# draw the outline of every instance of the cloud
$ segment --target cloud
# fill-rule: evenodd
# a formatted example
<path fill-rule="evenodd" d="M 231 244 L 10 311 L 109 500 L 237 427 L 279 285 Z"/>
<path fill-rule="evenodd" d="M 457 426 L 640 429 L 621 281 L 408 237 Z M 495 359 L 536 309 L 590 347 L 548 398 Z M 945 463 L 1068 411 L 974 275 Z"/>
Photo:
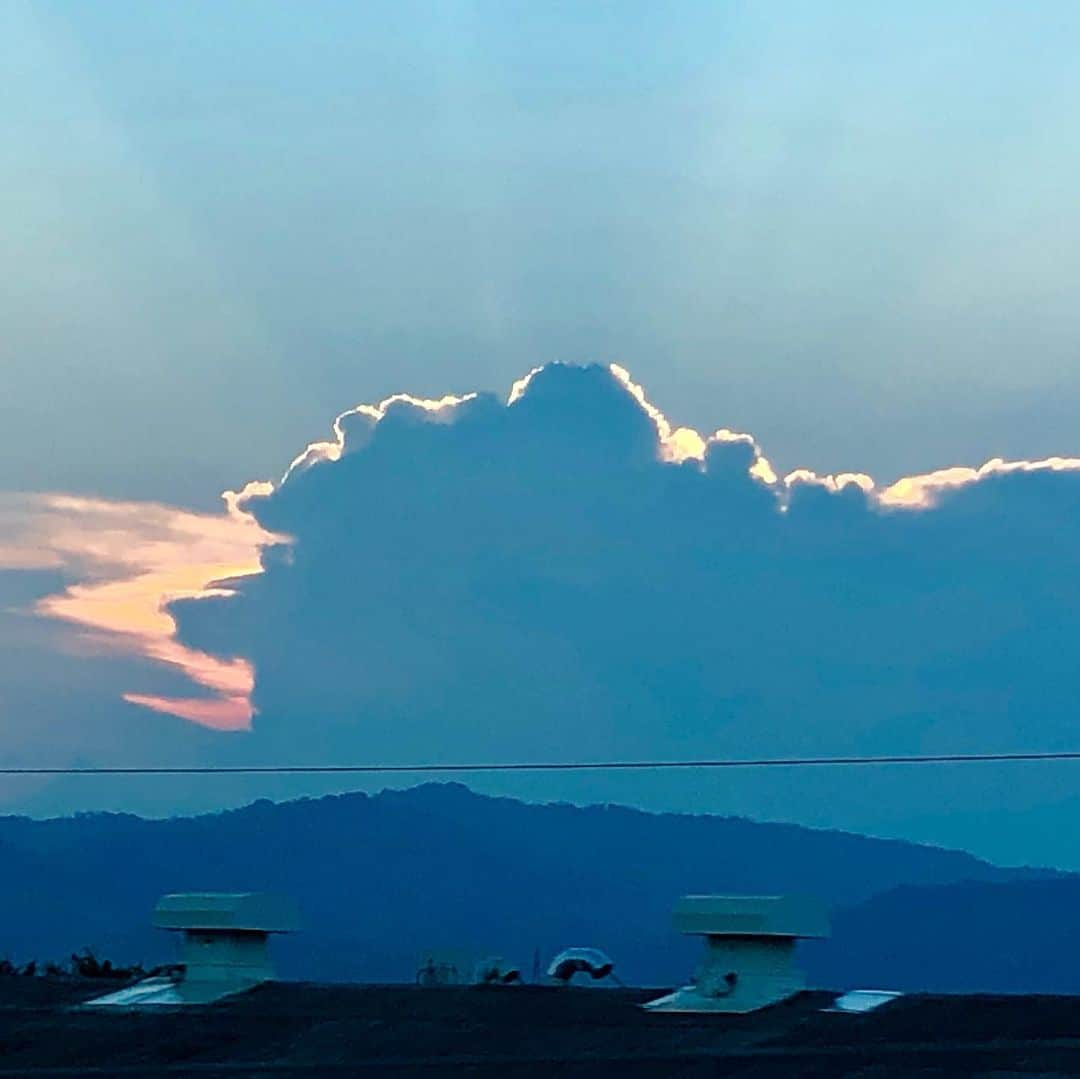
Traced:
<path fill-rule="evenodd" d="M 1036 461 L 1005 461 L 999 458 L 991 459 L 978 468 L 958 466 L 938 470 L 925 474 L 902 478 L 883 490 L 878 497 L 881 505 L 926 508 L 934 505 L 941 492 L 966 486 L 989 478 L 1017 473 L 1058 472 L 1070 472 L 1080 470 L 1080 458 L 1056 456 Z"/>
<path fill-rule="evenodd" d="M 752 435 L 721 429 L 709 436 L 671 423 L 624 369 L 553 365 L 529 372 L 503 401 L 486 394 L 421 402 L 403 395 L 339 416 L 329 449 L 305 450 L 278 483 L 252 485 L 229 498 L 267 531 L 292 537 L 288 555 L 270 546 L 262 574 L 233 585 L 234 595 L 173 604 L 187 645 L 246 656 L 255 670 L 253 731 L 264 751 L 321 760 L 566 758 L 1023 748 L 1071 745 L 1080 623 L 1080 460 L 1065 458 L 941 470 L 880 486 L 865 474 L 818 475 L 803 469 L 779 478 Z"/>
<path fill-rule="evenodd" d="M 399 392 L 374 405 L 362 403 L 337 416 L 332 426 L 334 436 L 332 440 L 312 443 L 293 459 L 282 479 L 284 483 L 294 471 L 302 470 L 322 461 L 337 461 L 344 452 L 347 439 L 350 451 L 360 448 L 379 422 L 392 410 L 404 407 L 426 413 L 436 422 L 445 421 L 454 408 L 478 396 L 475 392 L 464 396 L 446 395 L 439 399 L 426 399 Z M 223 495 L 230 506 L 235 505 L 246 495 L 269 494 L 274 486 L 266 481 L 256 481 L 246 484 L 240 493 L 228 491 Z"/>
<path fill-rule="evenodd" d="M 741 444 L 751 451 L 747 471 L 751 478 L 775 488 L 779 509 L 787 502 L 786 494 L 798 484 L 816 485 L 835 493 L 852 484 L 861 489 L 877 508 L 928 509 L 936 504 L 941 493 L 997 476 L 1019 473 L 1080 471 L 1080 457 L 1055 456 L 1037 460 L 1006 461 L 995 457 L 978 467 L 954 466 L 900 478 L 882 488 L 865 472 L 822 474 L 800 467 L 779 477 L 752 434 L 719 428 L 707 436 L 690 427 L 673 425 L 623 366 L 611 363 L 606 369 L 614 383 L 622 388 L 655 427 L 655 453 L 657 462 L 679 464 L 689 461 L 705 462 L 711 448 L 719 444 Z M 438 399 L 424 399 L 400 392 L 376 404 L 359 404 L 334 418 L 332 440 L 310 443 L 290 464 L 280 482 L 251 481 L 238 492 L 228 491 L 223 495 L 231 509 L 239 509 L 248 499 L 269 498 L 294 474 L 324 461 L 337 461 L 344 453 L 362 450 L 374 435 L 376 426 L 393 410 L 416 410 L 435 422 L 451 424 L 458 420 L 457 407 L 480 398 L 475 392 L 464 395 L 447 395 Z M 524 398 L 537 375 L 561 372 L 559 378 L 570 378 L 568 367 L 559 363 L 535 367 L 513 383 L 506 404 L 508 409 Z"/>
<path fill-rule="evenodd" d="M 120 502 L 53 494 L 4 496 L 0 501 L 0 567 L 11 570 L 60 569 L 77 581 L 36 601 L 33 610 L 40 616 L 72 624 L 108 652 L 135 655 L 176 670 L 208 694 L 187 699 L 125 692 L 128 701 L 214 728 L 231 730 L 248 728 L 252 713 L 250 698 L 254 677 L 250 661 L 240 657 L 222 658 L 179 643 L 169 602 L 231 596 L 233 591 L 219 582 L 259 571 L 259 547 L 278 540 L 237 509 L 219 515 L 195 513 L 153 503 Z"/>

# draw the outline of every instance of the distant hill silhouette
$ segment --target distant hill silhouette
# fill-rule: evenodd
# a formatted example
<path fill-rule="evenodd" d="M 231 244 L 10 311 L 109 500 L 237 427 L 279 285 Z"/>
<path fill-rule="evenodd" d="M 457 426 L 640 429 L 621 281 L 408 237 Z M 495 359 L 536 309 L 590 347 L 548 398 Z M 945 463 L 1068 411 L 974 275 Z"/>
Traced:
<path fill-rule="evenodd" d="M 941 988 L 956 992 L 994 991 L 1080 994 L 1080 877 L 995 883 L 972 881 L 934 887 L 899 887 L 834 915 L 833 938 L 826 947 L 814 942 L 805 948 L 804 962 L 821 984 L 877 986 L 908 990 Z"/>
<path fill-rule="evenodd" d="M 0 954 L 17 959 L 62 957 L 87 945 L 120 961 L 159 961 L 172 957 L 170 942 L 147 927 L 149 911 L 160 893 L 181 890 L 269 890 L 295 895 L 304 913 L 305 931 L 277 943 L 282 976 L 320 980 L 411 981 L 417 952 L 424 947 L 455 947 L 502 955 L 529 971 L 534 948 L 545 958 L 564 945 L 596 945 L 612 954 L 625 981 L 667 985 L 688 975 L 698 946 L 670 932 L 670 908 L 679 895 L 692 892 L 814 892 L 836 906 L 836 940 L 808 950 L 805 961 L 818 984 L 887 983 L 939 988 L 1069 988 L 1071 957 L 1055 946 L 1055 928 L 1078 904 L 1080 880 L 1048 872 L 997 868 L 966 854 L 902 842 L 735 818 L 647 813 L 618 806 L 541 805 L 476 795 L 459 784 L 430 784 L 403 791 L 342 795 L 277 804 L 261 801 L 236 811 L 166 821 L 103 813 L 43 821 L 0 817 L 0 857 L 6 886 L 0 890 Z M 1017 956 L 1021 935 L 1007 928 L 1029 919 L 1037 920 L 1037 955 Z"/>

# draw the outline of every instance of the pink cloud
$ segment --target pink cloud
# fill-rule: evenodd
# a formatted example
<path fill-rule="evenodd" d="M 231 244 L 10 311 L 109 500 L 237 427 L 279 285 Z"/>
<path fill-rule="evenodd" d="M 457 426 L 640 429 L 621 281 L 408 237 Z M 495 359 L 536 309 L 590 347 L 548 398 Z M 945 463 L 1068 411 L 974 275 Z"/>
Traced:
<path fill-rule="evenodd" d="M 0 568 L 60 568 L 78 580 L 63 591 L 41 599 L 34 608 L 38 615 L 67 622 L 94 636 L 113 652 L 137 655 L 179 672 L 209 694 L 182 699 L 126 692 L 124 700 L 222 731 L 250 728 L 254 674 L 249 661 L 239 657 L 221 658 L 186 646 L 176 639 L 177 626 L 166 605 L 174 599 L 232 594 L 216 582 L 260 572 L 259 552 L 264 545 L 283 540 L 261 528 L 253 518 L 231 505 L 221 514 L 196 513 L 157 503 L 119 502 L 57 494 L 4 496 L 0 503 Z"/>

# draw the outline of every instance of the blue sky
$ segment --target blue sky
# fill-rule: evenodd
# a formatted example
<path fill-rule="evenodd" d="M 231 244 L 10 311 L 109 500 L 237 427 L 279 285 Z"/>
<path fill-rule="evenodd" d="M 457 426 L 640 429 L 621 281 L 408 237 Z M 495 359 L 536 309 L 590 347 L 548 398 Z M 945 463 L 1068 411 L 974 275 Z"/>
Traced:
<path fill-rule="evenodd" d="M 775 751 L 907 751 L 1071 745 L 1072 615 L 1080 318 L 1071 290 L 1080 270 L 1079 10 L 1072 3 L 957 3 L 731 3 L 9 4 L 0 15 L 5 243 L 0 251 L 0 608 L 0 747 L 9 761 L 207 760 L 313 749 L 351 758 L 471 748 L 484 756 Z M 997 845 L 981 811 L 1072 821 L 1067 772 L 1039 773 L 1014 786 L 997 771 L 985 780 L 886 778 L 872 806 L 860 781 L 794 780 L 782 791 L 741 779 L 723 787 L 535 787 L 526 791 L 770 815 L 961 843 L 998 857 L 1024 857 L 1023 830 Z M 459 409 L 395 404 L 345 420 L 349 432 L 280 481 L 290 462 L 345 410 L 401 391 L 431 399 L 481 392 Z M 577 697 L 578 744 L 563 744 L 529 648 L 564 648 L 561 671 Z M 480 728 L 457 728 L 432 687 L 458 701 L 487 654 L 499 657 Z M 114 803 L 158 811 L 234 801 L 251 790 L 172 794 L 133 788 Z M 87 805 L 86 788 L 4 788 L 5 804 L 50 809 Z M 549 367 L 527 409 L 504 409 L 513 380 L 554 362 L 600 364 L 583 378 Z M 659 426 L 734 431 L 679 464 Z M 206 595 L 213 581 L 257 570 L 271 531 L 295 538 L 233 596 Z M 604 598 L 627 641 L 625 653 L 606 642 L 578 587 Z M 276 484 L 247 498 L 258 519 L 221 509 L 221 494 L 255 479 Z M 941 468 L 1065 458 L 1035 470 L 1007 465 L 894 484 Z M 548 473 L 581 464 L 581 489 L 558 502 Z M 310 680 L 297 626 L 321 641 L 322 680 Z M 626 587 L 644 567 L 684 608 Z M 495 723 L 527 675 L 539 678 L 513 722 Z M 658 418 L 605 365 L 624 366 L 664 414 Z M 853 666 L 838 658 L 870 638 L 890 645 Z M 416 582 L 436 564 L 437 603 Z M 681 548 L 673 528 L 716 540 Z M 658 500 L 647 525 L 639 517 L 641 491 Z M 358 662 L 380 688 L 350 686 Z M 799 706 L 776 682 L 795 671 Z M 684 653 L 672 625 L 698 627 Z M 326 693 L 321 719 L 297 707 Z M 927 617 L 953 636 L 925 633 Z"/>
<path fill-rule="evenodd" d="M 208 508 L 221 489 L 279 467 L 345 406 L 405 389 L 426 396 L 502 387 L 539 362 L 619 362 L 634 372 L 679 422 L 753 430 L 785 469 L 863 470 L 887 477 L 990 457 L 1069 453 L 1080 384 L 1071 283 L 1080 268 L 1077 207 L 1080 14 L 1071 3 L 493 4 L 7 4 L 3 176 L 9 228 L 2 257 L 6 407 L 0 438 L 11 486 L 153 497 Z"/>

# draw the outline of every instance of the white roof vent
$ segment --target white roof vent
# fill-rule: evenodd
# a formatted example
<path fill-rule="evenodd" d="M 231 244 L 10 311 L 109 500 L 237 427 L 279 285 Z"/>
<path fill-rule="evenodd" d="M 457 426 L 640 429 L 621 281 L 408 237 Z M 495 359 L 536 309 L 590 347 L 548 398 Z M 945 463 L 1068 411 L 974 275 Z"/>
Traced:
<path fill-rule="evenodd" d="M 705 937 L 705 955 L 692 983 L 643 1007 L 656 1011 L 746 1013 L 786 999 L 804 988 L 802 976 L 793 964 L 796 939 L 829 936 L 825 907 L 814 898 L 790 896 L 686 896 L 677 903 L 672 920 L 678 932 Z"/>
<path fill-rule="evenodd" d="M 299 929 L 299 919 L 295 905 L 287 898 L 257 893 L 189 893 L 162 896 L 155 908 L 151 921 L 155 927 L 183 933 L 180 960 L 185 970 L 180 980 L 153 978 L 89 1002 L 90 1006 L 138 1007 L 208 1003 L 241 992 L 273 978 L 268 952 L 268 935 Z"/>

